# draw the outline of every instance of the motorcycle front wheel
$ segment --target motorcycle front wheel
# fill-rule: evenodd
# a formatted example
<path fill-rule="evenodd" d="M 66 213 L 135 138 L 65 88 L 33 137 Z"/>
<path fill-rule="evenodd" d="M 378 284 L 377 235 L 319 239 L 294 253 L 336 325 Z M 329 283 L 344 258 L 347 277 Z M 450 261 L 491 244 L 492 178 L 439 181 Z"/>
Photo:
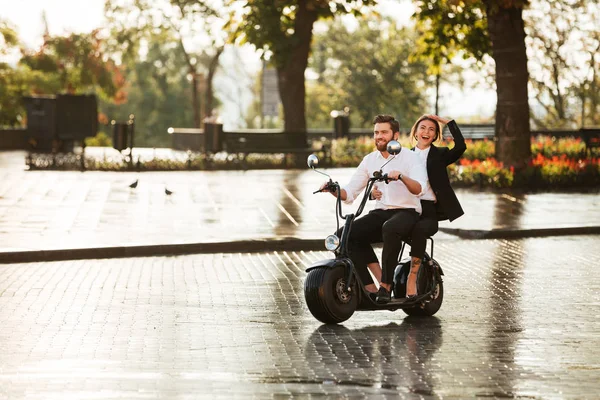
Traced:
<path fill-rule="evenodd" d="M 340 265 L 335 267 L 323 267 L 314 269 L 310 271 L 305 281 L 304 287 L 305 299 L 309 310 L 316 319 L 326 324 L 333 323 L 340 323 L 350 318 L 355 311 L 358 305 L 358 292 L 356 286 L 356 280 L 353 280 L 350 292 L 346 291 L 346 269 Z"/>

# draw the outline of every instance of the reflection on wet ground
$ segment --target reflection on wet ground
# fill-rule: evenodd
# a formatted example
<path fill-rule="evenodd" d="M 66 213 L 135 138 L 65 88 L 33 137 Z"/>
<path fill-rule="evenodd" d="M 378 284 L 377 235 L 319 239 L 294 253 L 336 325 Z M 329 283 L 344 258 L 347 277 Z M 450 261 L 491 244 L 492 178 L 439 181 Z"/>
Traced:
<path fill-rule="evenodd" d="M 303 296 L 304 266 L 330 255 L 324 252 L 282 252 L 259 254 L 228 254 L 0 265 L 0 393 L 9 398 L 79 398 L 94 397 L 129 398 L 186 398 L 281 397 L 298 396 L 434 398 L 590 398 L 600 391 L 598 337 L 600 305 L 600 280 L 596 268 L 600 263 L 598 236 L 514 240 L 442 241 L 436 245 L 436 257 L 445 271 L 445 301 L 435 318 L 408 318 L 402 311 L 358 312 L 341 326 L 322 326 L 307 311 Z"/>
<path fill-rule="evenodd" d="M 179 172 L 140 173 L 24 171 L 0 167 L 0 251 L 52 249 L 218 242 L 224 241 L 292 237 L 304 239 L 320 239 L 335 231 L 334 198 L 327 194 L 312 194 L 326 178 L 310 170 Z M 519 195 L 459 190 L 458 195 L 466 214 L 452 223 L 442 222 L 441 227 L 471 229 L 600 226 L 600 196 L 596 193 L 554 193 Z M 349 180 L 353 169 L 333 169 L 328 171 L 343 184 Z M 435 238 L 451 240 L 457 238 L 440 232 Z M 344 206 L 344 212 L 354 212 L 357 206 L 356 202 L 351 206 Z M 128 186 L 136 179 L 139 184 L 134 190 Z M 165 194 L 165 187 L 174 192 L 170 197 Z M 367 205 L 367 211 L 374 206 L 372 202 Z"/>

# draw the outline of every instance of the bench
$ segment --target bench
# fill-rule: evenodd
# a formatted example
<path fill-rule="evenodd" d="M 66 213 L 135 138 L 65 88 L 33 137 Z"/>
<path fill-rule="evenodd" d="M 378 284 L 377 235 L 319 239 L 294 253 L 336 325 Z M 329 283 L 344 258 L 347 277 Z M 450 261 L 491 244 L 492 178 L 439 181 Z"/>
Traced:
<path fill-rule="evenodd" d="M 491 124 L 460 124 L 459 122 L 459 127 L 464 138 L 467 139 L 477 140 L 486 139 L 494 139 L 495 135 L 495 125 Z M 445 125 L 443 132 L 443 138 L 447 139 L 452 138 L 449 129 Z"/>
<path fill-rule="evenodd" d="M 590 157 L 593 149 L 600 147 L 600 128 L 581 128 L 579 131 L 581 136 L 585 143 L 586 149 L 586 154 L 589 153 Z"/>
<path fill-rule="evenodd" d="M 241 161 L 243 166 L 246 167 L 246 157 L 250 154 L 284 154 L 283 163 L 287 167 L 287 155 L 302 155 L 306 157 L 313 153 L 321 153 L 325 165 L 329 165 L 331 160 L 330 147 L 329 143 L 323 142 L 315 147 L 305 141 L 306 135 L 302 133 L 280 132 L 265 131 L 261 132 L 252 131 L 254 132 L 228 132 L 224 133 L 224 146 L 226 151 L 230 154 L 236 155 Z"/>

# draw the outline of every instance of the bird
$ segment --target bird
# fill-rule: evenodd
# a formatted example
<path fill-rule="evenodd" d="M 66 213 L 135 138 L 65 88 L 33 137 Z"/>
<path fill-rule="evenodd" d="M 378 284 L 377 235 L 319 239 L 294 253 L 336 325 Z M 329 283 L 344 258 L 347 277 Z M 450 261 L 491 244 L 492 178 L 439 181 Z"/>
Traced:
<path fill-rule="evenodd" d="M 128 186 L 131 188 L 136 188 L 138 184 L 138 179 L 136 179 L 135 182 L 132 183 Z"/>
<path fill-rule="evenodd" d="M 168 196 L 172 194 L 173 192 L 169 190 L 165 187 L 165 194 Z"/>

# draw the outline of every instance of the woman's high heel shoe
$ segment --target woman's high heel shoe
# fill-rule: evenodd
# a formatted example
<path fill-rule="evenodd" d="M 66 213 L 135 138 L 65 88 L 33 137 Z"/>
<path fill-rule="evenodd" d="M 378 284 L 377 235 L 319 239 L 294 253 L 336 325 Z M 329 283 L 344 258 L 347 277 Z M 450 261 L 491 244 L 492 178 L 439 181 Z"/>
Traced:
<path fill-rule="evenodd" d="M 418 295 L 418 290 L 417 281 L 416 283 L 417 278 L 418 270 L 414 271 L 410 271 L 409 276 L 414 274 L 415 276 L 415 289 L 416 289 L 414 294 L 410 294 L 410 296 L 407 292 L 406 297 L 408 299 L 413 299 L 417 297 Z M 407 281 L 407 290 L 408 288 L 408 279 Z"/>

